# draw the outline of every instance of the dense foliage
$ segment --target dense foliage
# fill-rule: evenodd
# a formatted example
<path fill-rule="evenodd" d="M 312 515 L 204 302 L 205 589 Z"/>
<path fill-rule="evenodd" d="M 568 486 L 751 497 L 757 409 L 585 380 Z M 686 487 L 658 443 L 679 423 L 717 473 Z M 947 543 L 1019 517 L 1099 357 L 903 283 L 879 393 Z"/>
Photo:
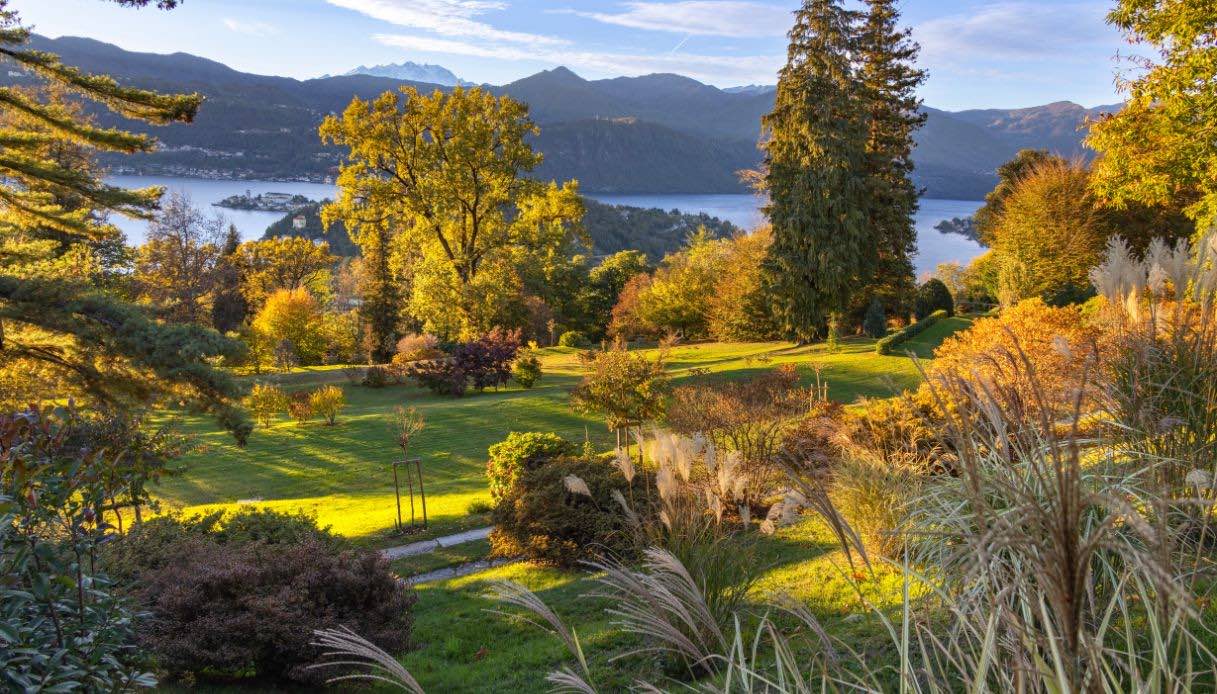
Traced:
<path fill-rule="evenodd" d="M 628 530 L 625 514 L 612 493 L 627 494 L 629 485 L 616 468 L 606 462 L 575 457 L 534 457 L 520 469 L 513 482 L 499 497 L 492 514 L 495 526 L 491 536 L 492 552 L 502 556 L 521 556 L 533 561 L 570 567 L 577 566 L 580 561 L 608 556 L 622 556 L 636 546 Z"/>
<path fill-rule="evenodd" d="M 516 483 L 523 471 L 540 465 L 549 460 L 570 456 L 575 453 L 575 446 L 553 433 L 530 432 L 526 433 L 511 432 L 505 440 L 491 446 L 488 450 L 487 476 L 491 498 L 495 504 L 501 503 Z"/>
<path fill-rule="evenodd" d="M 870 274 L 876 238 L 867 221 L 868 192 L 863 171 L 867 161 L 867 101 L 855 74 L 852 56 L 856 15 L 842 8 L 838 0 L 812 0 L 796 10 L 786 64 L 780 71 L 774 110 L 764 118 L 765 182 L 770 201 L 765 210 L 773 227 L 773 240 L 766 263 L 769 291 L 784 332 L 806 341 L 821 333 L 830 315 L 847 309 L 860 277 Z"/>
<path fill-rule="evenodd" d="M 374 227 L 384 254 L 395 240 L 409 247 L 419 259 L 412 269 L 411 310 L 430 332 L 465 338 L 509 322 L 502 320 L 520 297 L 527 277 L 546 270 L 549 260 L 569 254 L 571 246 L 583 234 L 578 224 L 583 211 L 576 184 L 547 185 L 526 176 L 541 160 L 525 139 L 537 130 L 527 116 L 527 107 L 505 96 L 496 97 L 486 90 L 457 88 L 424 96 L 411 86 L 387 93 L 370 102 L 355 98 L 341 116 L 329 116 L 319 130 L 324 141 L 350 148 L 348 162 L 341 166 L 339 199 L 322 210 L 325 223 L 341 219 L 367 255 L 365 235 Z M 394 141 L 411 142 L 409 149 L 396 146 Z M 396 220 L 389 230 L 384 228 L 387 219 Z"/>
<path fill-rule="evenodd" d="M 499 388 L 507 385 L 512 376 L 512 372 L 520 347 L 520 331 L 507 331 L 496 329 L 474 340 L 456 344 L 448 356 L 410 363 L 406 372 L 420 385 L 435 393 L 461 397 L 470 386 L 480 392 L 489 387 Z"/>
<path fill-rule="evenodd" d="M 918 287 L 914 305 L 914 316 L 919 321 L 937 311 L 944 311 L 947 316 L 953 315 L 955 311 L 953 296 L 946 285 L 939 279 L 931 278 Z"/>
<path fill-rule="evenodd" d="M 1161 0 L 1118 0 L 1107 21 L 1122 30 L 1129 40 L 1148 49 L 1154 57 L 1146 57 L 1135 67 L 1142 68 L 1121 84 L 1128 96 L 1122 111 L 1101 120 L 1091 128 L 1087 143 L 1102 154 L 1097 163 L 1095 185 L 1100 195 L 1121 205 L 1134 202 L 1152 205 L 1187 206 L 1188 214 L 1202 231 L 1217 220 L 1217 141 L 1212 134 L 1217 118 L 1217 60 L 1212 39 L 1217 22 L 1217 7 L 1207 3 L 1169 2 Z"/>
<path fill-rule="evenodd" d="M 401 652 L 409 645 L 412 606 L 416 599 L 411 589 L 403 586 L 377 551 L 353 548 L 302 516 L 248 509 L 229 516 L 163 517 L 140 524 L 114 551 L 111 561 L 122 568 L 126 588 L 152 617 L 139 632 L 140 643 L 172 674 L 222 674 L 319 683 L 331 675 L 308 667 L 317 661 L 322 651 L 314 645 L 314 630 L 344 623 L 386 649 Z"/>
<path fill-rule="evenodd" d="M 665 369 L 665 356 L 661 353 L 654 361 L 641 354 L 633 354 L 621 348 L 585 352 L 580 355 L 586 373 L 571 395 L 572 404 L 579 410 L 603 415 L 609 428 L 618 431 L 658 419 L 663 411 L 664 400 L 669 384 Z"/>
<path fill-rule="evenodd" d="M 140 614 L 116 592 L 110 576 L 98 566 L 97 556 L 103 545 L 114 538 L 116 529 L 107 520 L 107 510 L 117 511 L 116 502 L 147 503 L 146 474 L 137 482 L 122 476 L 124 462 L 117 453 L 95 445 L 99 437 L 87 436 L 84 442 L 77 440 L 82 422 L 72 413 L 32 409 L 19 414 L 0 416 L 0 577 L 0 681 L 8 691 L 81 690 L 116 691 L 155 684 L 146 655 L 135 643 Z"/>
<path fill-rule="evenodd" d="M 47 396 L 49 387 L 59 396 L 73 395 L 94 402 L 139 406 L 164 395 L 188 401 L 213 412 L 241 441 L 251 428 L 233 404 L 240 392 L 229 376 L 212 368 L 210 360 L 235 353 L 236 346 L 211 330 L 156 322 L 106 286 L 122 275 L 106 268 L 120 234 L 104 220 L 111 213 L 146 219 L 152 216 L 164 189 L 126 190 L 104 183 L 95 154 L 149 152 L 156 146 L 152 138 L 92 124 L 78 102 L 94 102 L 121 116 L 158 124 L 192 121 L 203 98 L 198 95 L 169 96 L 137 89 L 63 65 L 54 55 L 27 49 L 30 34 L 6 1 L 0 4 L 0 54 L 12 68 L 35 73 L 48 87 L 41 93 L 3 86 L 0 125 L 8 154 L 0 164 L 3 181 L 0 209 L 0 238 L 7 250 L 0 261 L 1 369 L 14 398 L 4 404 L 14 407 Z"/>

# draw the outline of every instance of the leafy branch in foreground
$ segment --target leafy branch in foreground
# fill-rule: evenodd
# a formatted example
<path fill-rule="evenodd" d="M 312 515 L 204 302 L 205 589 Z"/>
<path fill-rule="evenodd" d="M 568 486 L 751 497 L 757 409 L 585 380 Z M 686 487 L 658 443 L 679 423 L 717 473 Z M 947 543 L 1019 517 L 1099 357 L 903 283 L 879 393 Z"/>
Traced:
<path fill-rule="evenodd" d="M 43 92 L 0 86 L 0 269 L 0 380 L 5 383 L 0 405 L 14 406 L 50 395 L 81 396 L 101 402 L 140 406 L 166 394 L 214 413 L 241 443 L 251 428 L 236 403 L 237 385 L 211 365 L 211 360 L 233 354 L 237 346 L 213 331 L 160 324 L 87 277 L 106 265 L 105 254 L 121 243 L 121 234 L 105 220 L 111 211 L 130 217 L 151 218 L 164 189 L 127 190 L 104 183 L 96 152 L 134 153 L 152 151 L 156 142 L 148 136 L 95 126 L 72 97 L 102 104 L 118 115 L 158 124 L 192 121 L 202 101 L 201 95 L 165 95 L 121 85 L 109 76 L 87 74 L 60 61 L 56 56 L 27 48 L 30 33 L 6 0 L 0 0 L 0 60 L 41 77 L 47 86 Z M 143 6 L 152 0 L 121 0 L 120 5 Z M 175 0 L 157 2 L 165 10 L 177 4 Z"/>

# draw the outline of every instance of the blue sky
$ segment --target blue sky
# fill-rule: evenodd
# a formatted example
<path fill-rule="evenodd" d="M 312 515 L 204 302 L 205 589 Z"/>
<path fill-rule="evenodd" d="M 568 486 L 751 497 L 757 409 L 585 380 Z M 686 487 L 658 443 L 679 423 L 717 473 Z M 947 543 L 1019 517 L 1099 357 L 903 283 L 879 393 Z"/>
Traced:
<path fill-rule="evenodd" d="M 191 0 L 172 12 L 126 9 L 96 0 L 12 0 L 11 5 L 42 34 L 88 36 L 134 50 L 164 53 L 182 51 L 214 59 L 244 71 L 304 78 L 346 71 L 356 65 L 406 61 L 440 63 L 465 80 L 500 84 L 562 64 L 589 79 L 670 71 L 720 86 L 773 82 L 784 57 L 785 38 L 797 0 Z M 1119 101 L 1112 80 L 1118 65 L 1112 57 L 1130 49 L 1102 19 L 1111 3 L 1086 0 L 904 0 L 901 10 L 922 46 L 922 64 L 932 75 L 921 91 L 926 104 L 945 109 L 1028 106 L 1068 99 L 1089 106 Z"/>

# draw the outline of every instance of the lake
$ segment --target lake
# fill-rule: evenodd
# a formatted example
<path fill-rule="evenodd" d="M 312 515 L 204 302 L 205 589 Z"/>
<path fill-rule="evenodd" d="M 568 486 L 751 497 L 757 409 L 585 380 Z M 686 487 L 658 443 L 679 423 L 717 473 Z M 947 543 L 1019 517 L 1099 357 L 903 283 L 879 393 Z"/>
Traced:
<path fill-rule="evenodd" d="M 111 184 L 127 187 L 165 186 L 170 191 L 187 194 L 196 205 L 221 214 L 236 226 L 244 239 L 259 239 L 269 225 L 284 215 L 274 212 L 246 211 L 212 207 L 213 203 L 230 196 L 249 192 L 255 195 L 270 192 L 298 194 L 317 200 L 335 196 L 336 188 L 331 185 L 295 182 L 233 181 L 151 176 L 115 176 L 108 179 Z M 937 223 L 945 219 L 971 216 L 982 202 L 923 198 L 916 218 L 919 252 L 913 261 L 919 275 L 930 273 L 939 263 L 953 261 L 965 264 L 984 250 L 975 243 L 955 234 L 943 234 L 933 229 Z M 749 194 L 663 195 L 609 195 L 589 194 L 592 198 L 608 204 L 679 210 L 688 213 L 704 212 L 746 228 L 753 228 L 762 221 L 758 198 Z M 116 217 L 115 222 L 127 236 L 129 243 L 138 244 L 145 238 L 147 225 L 144 221 Z"/>

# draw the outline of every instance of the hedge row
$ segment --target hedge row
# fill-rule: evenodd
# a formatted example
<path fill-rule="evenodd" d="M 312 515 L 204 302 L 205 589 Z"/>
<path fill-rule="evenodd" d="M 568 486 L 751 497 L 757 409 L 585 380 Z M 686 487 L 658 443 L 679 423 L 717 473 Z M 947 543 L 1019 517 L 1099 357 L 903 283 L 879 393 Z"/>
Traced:
<path fill-rule="evenodd" d="M 895 348 L 919 334 L 940 320 L 949 316 L 948 311 L 940 309 L 931 313 L 920 320 L 915 322 L 896 332 L 881 339 L 876 342 L 876 352 L 883 355 L 891 354 Z"/>

